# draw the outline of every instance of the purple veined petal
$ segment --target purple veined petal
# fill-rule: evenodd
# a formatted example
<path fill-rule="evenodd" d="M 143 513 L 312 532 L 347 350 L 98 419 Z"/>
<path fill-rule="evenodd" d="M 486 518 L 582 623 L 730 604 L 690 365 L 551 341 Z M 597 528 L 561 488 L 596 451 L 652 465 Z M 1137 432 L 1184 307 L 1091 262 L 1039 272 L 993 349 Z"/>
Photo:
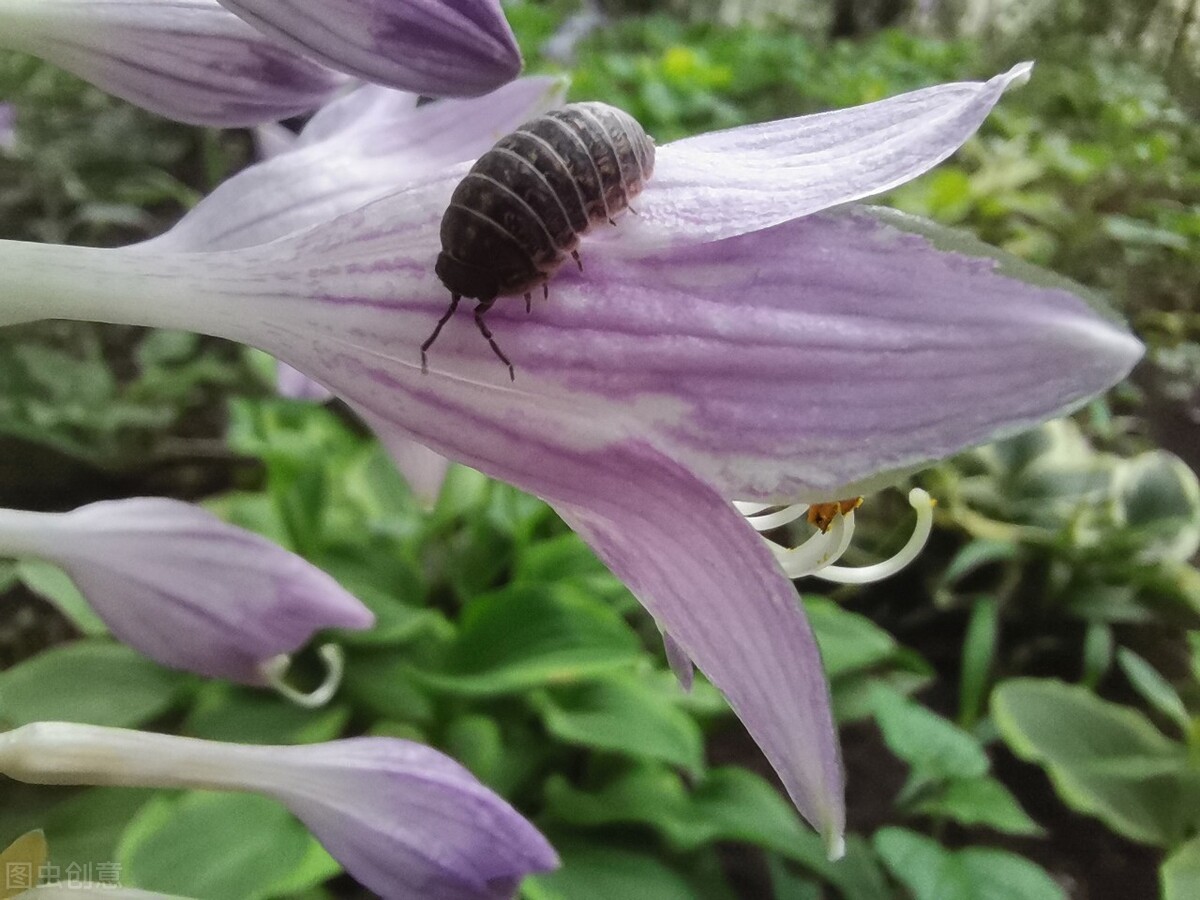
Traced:
<path fill-rule="evenodd" d="M 386 142 L 397 132 L 401 132 L 418 106 L 419 95 L 370 84 L 364 84 L 324 105 L 311 117 L 300 132 L 298 146 L 304 146 L 326 140 L 349 131 L 355 132 L 355 136 L 369 139 L 373 135 Z"/>
<path fill-rule="evenodd" d="M 773 766 L 800 812 L 822 834 L 831 859 L 842 855 L 845 817 L 841 760 L 820 653 L 792 585 L 755 532 L 725 499 L 676 463 L 641 445 L 631 443 L 592 454 L 559 455 L 556 448 L 531 448 L 542 466 L 555 469 L 542 477 L 555 483 L 554 508 L 640 600 L 686 661 L 692 659 L 723 694 Z M 581 476 L 588 482 L 572 488 L 565 483 Z"/>
<path fill-rule="evenodd" d="M 1006 89 L 1027 79 L 1032 64 L 1023 63 L 984 83 L 970 82 L 938 85 L 856 107 L 705 134 L 673 142 L 657 149 L 652 188 L 637 199 L 637 214 L 615 231 L 597 234 L 598 239 L 635 255 L 652 248 L 716 240 L 764 228 L 828 208 L 885 192 L 922 174 L 952 154 L 980 126 Z"/>
<path fill-rule="evenodd" d="M 161 115 L 186 123 L 230 127 L 258 125 L 312 110 L 328 99 L 345 81 L 344 76 L 301 57 L 252 28 L 211 0 L 9 0 L 0 7 L 0 44 L 10 49 L 31 53 L 76 74 L 108 92 Z"/>
<path fill-rule="evenodd" d="M 334 396 L 332 392 L 320 384 L 286 363 L 277 362 L 277 390 L 280 395 L 292 399 L 322 403 L 327 401 Z"/>
<path fill-rule="evenodd" d="M 497 0 L 220 0 L 222 5 L 264 33 L 272 36 L 299 52 L 331 67 L 376 84 L 437 97 L 476 96 L 489 92 L 518 76 L 522 63 L 519 47 Z"/>
<path fill-rule="evenodd" d="M 481 99 L 442 101 L 416 108 L 405 95 L 371 86 L 361 88 L 336 102 L 343 112 L 312 122 L 293 150 L 251 166 L 224 182 L 164 235 L 133 247 L 133 251 L 234 249 L 267 242 L 351 211 L 455 161 L 472 159 L 522 122 L 560 103 L 566 86 L 560 78 L 532 77 L 518 80 Z"/>
<path fill-rule="evenodd" d="M 0 554 L 40 558 L 62 567 L 116 637 L 163 665 L 255 685 L 267 683 L 268 663 L 303 646 L 317 630 L 328 628 L 368 629 L 373 623 L 372 613 L 324 572 L 264 538 L 225 523 L 199 507 L 167 499 L 139 498 L 94 503 L 63 515 L 0 510 Z"/>
<path fill-rule="evenodd" d="M 193 788 L 244 791 L 272 797 L 284 804 L 358 881 L 386 900 L 499 900 L 512 897 L 523 875 L 555 868 L 559 863 L 555 852 L 533 825 L 457 763 L 432 748 L 395 738 L 359 738 L 296 746 L 249 746 L 96 726 L 48 722 L 27 725 L 0 735 L 0 773 L 31 783 Z"/>
<path fill-rule="evenodd" d="M 441 492 L 451 461 L 427 447 L 390 421 L 360 410 L 360 414 L 370 429 L 380 440 L 416 498 L 427 510 L 434 507 Z"/>

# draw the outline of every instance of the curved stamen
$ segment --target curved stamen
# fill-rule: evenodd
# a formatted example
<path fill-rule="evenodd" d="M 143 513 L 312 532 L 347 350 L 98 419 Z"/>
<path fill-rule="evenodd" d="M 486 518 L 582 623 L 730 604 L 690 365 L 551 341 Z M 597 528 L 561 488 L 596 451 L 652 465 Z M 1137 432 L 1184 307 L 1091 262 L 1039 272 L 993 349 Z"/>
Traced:
<path fill-rule="evenodd" d="M 794 504 L 772 513 L 760 514 L 742 513 L 754 529 L 760 532 L 768 531 L 789 523 L 802 516 L 809 510 L 809 504 Z"/>
<path fill-rule="evenodd" d="M 913 532 L 905 546 L 891 558 L 877 564 L 860 567 L 847 567 L 830 565 L 811 573 L 817 577 L 833 582 L 845 584 L 862 584 L 877 581 L 895 574 L 914 560 L 924 547 L 931 533 L 933 517 L 932 512 L 934 502 L 927 492 L 919 488 L 913 488 L 908 495 L 909 502 L 917 514 L 917 521 Z"/>
<path fill-rule="evenodd" d="M 834 520 L 828 532 L 818 531 L 796 548 L 785 548 L 772 541 L 766 540 L 768 545 L 790 579 L 797 578 L 813 574 L 835 561 L 846 550 L 854 531 L 854 522 L 852 514 L 838 515 Z"/>
<path fill-rule="evenodd" d="M 321 684 L 309 692 L 301 691 L 286 683 L 285 676 L 292 661 L 289 654 L 280 654 L 264 662 L 261 667 L 261 671 L 268 685 L 285 698 L 298 705 L 307 708 L 318 708 L 328 703 L 340 685 L 344 671 L 344 654 L 340 646 L 330 643 L 318 647 L 318 654 L 325 665 L 325 676 Z"/>

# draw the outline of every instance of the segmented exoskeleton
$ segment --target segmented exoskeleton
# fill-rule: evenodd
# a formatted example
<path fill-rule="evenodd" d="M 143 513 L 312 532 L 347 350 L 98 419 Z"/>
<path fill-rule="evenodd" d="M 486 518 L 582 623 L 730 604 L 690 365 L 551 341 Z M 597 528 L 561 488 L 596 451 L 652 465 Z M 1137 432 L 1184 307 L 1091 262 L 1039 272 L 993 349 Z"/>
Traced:
<path fill-rule="evenodd" d="M 483 318 L 498 296 L 523 294 L 529 311 L 532 290 L 540 284 L 548 297 L 548 280 L 570 254 L 583 270 L 577 248 L 581 238 L 594 224 L 615 223 L 615 218 L 641 190 L 654 169 L 654 144 L 635 119 L 621 110 L 599 102 L 573 103 L 527 122 L 480 157 L 455 190 L 441 223 L 441 249 L 435 271 L 452 295 L 449 307 L 421 348 L 423 372 L 426 366 L 426 353 L 463 297 L 479 300 L 473 316 L 480 331 L 515 378 L 513 366 L 496 343 Z"/>

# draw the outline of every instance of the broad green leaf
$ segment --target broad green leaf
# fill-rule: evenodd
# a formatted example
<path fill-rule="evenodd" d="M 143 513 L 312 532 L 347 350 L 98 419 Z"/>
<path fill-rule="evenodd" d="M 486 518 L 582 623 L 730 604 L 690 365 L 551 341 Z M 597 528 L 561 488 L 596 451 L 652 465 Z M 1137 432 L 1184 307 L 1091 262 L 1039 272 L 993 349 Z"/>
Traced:
<path fill-rule="evenodd" d="M 37 884 L 41 870 L 47 859 L 48 854 L 47 841 L 42 830 L 33 830 L 19 836 L 0 853 L 0 900 L 8 900 L 15 897 Z"/>
<path fill-rule="evenodd" d="M 124 646 L 100 639 L 87 639 L 50 649 L 0 675 L 0 719 L 15 726 L 41 720 L 54 720 L 121 727 L 135 727 L 152 719 L 174 706 L 191 680 L 188 676 L 161 667 Z"/>
<path fill-rule="evenodd" d="M 116 849 L 127 826 L 153 795 L 152 790 L 121 787 L 98 787 L 82 791 L 53 807 L 44 819 L 51 851 L 51 860 L 63 872 L 73 865 L 89 875 L 84 879 L 99 882 L 120 880 L 114 877 L 104 878 L 101 874 L 107 871 L 115 876 L 120 874 L 112 871 L 116 858 Z"/>
<path fill-rule="evenodd" d="M 203 690 L 181 729 L 183 733 L 210 740 L 262 744 L 285 744 L 310 743 L 334 739 L 341 733 L 350 716 L 350 710 L 341 704 L 314 709 L 304 708 L 285 700 L 274 693 L 225 684 L 211 684 Z"/>
<path fill-rule="evenodd" d="M 1016 755 L 1045 767 L 1061 797 L 1071 808 L 1100 817 L 1110 828 L 1135 840 L 1169 847 L 1185 837 L 1200 823 L 1200 772 L 1188 762 L 1183 747 L 1165 738 L 1137 711 L 1102 700 L 1088 690 L 1052 680 L 1020 679 L 1003 683 L 993 692 L 992 715 L 1002 736 Z"/>
<path fill-rule="evenodd" d="M 548 731 L 562 741 L 633 756 L 662 760 L 697 774 L 703 766 L 703 742 L 699 727 L 693 718 L 676 705 L 662 692 L 631 675 L 615 674 L 593 682 L 551 690 L 541 706 L 542 717 Z"/>
<path fill-rule="evenodd" d="M 888 748 L 913 768 L 915 774 L 935 779 L 980 777 L 987 772 L 989 765 L 986 753 L 974 737 L 932 711 L 887 687 L 879 684 L 872 687 L 872 703 L 876 719 Z"/>
<path fill-rule="evenodd" d="M 928 837 L 900 828 L 888 827 L 877 832 L 874 839 L 875 848 L 895 878 L 906 886 L 916 900 L 1061 900 L 1066 900 L 1064 892 L 1045 871 L 1027 859 L 1004 851 L 974 848 L 953 852 L 947 850 Z"/>
<path fill-rule="evenodd" d="M 800 876 L 789 870 L 779 856 L 772 854 L 768 856 L 768 869 L 770 874 L 772 892 L 775 900 L 824 900 L 825 895 L 820 884 L 812 879 Z"/>
<path fill-rule="evenodd" d="M 1117 661 L 1132 685 L 1142 697 L 1148 703 L 1179 726 L 1185 734 L 1191 730 L 1191 718 L 1181 698 L 1169 682 L 1141 656 L 1126 648 L 1122 648 L 1117 651 Z"/>
<path fill-rule="evenodd" d="M 409 654 L 397 652 L 394 648 L 364 648 L 354 647 L 347 652 L 346 666 L 340 693 L 358 708 L 383 718 L 404 722 L 427 723 L 434 717 L 435 708 L 426 686 L 420 682 L 414 672 L 415 661 L 409 658 Z"/>
<path fill-rule="evenodd" d="M 969 779 L 955 779 L 937 787 L 931 796 L 923 798 L 911 806 L 914 812 L 936 817 L 948 818 L 968 827 L 983 826 L 1005 833 L 1021 835 L 1041 835 L 1044 831 L 1024 810 L 1008 790 L 994 778 L 985 776 Z"/>
<path fill-rule="evenodd" d="M 1160 880 L 1162 888 L 1162 900 L 1194 900 L 1200 896 L 1200 836 L 1197 836 L 1175 849 L 1160 867 Z"/>
<path fill-rule="evenodd" d="M 875 666 L 889 659 L 897 650 L 897 645 L 892 636 L 865 617 L 845 610 L 826 598 L 817 596 L 805 596 L 804 607 L 818 643 L 827 676 L 832 679 Z"/>
<path fill-rule="evenodd" d="M 67 574 L 56 566 L 39 560 L 21 560 L 16 565 L 16 576 L 32 591 L 48 600 L 84 634 L 90 636 L 102 636 L 108 633 L 107 627 L 91 607 Z"/>
<path fill-rule="evenodd" d="M 463 614 L 458 639 L 449 646 L 443 670 L 436 672 L 419 671 L 414 674 L 433 687 L 447 692 L 482 696 L 513 693 L 551 684 L 568 684 L 631 665 L 641 658 L 640 641 L 626 623 L 610 608 L 573 589 L 518 586 L 473 599 Z"/>
<path fill-rule="evenodd" d="M 205 900 L 249 900 L 274 896 L 275 885 L 287 882 L 307 861 L 313 839 L 280 803 L 253 794 L 189 793 L 178 797 L 161 795 L 146 805 L 130 825 L 118 849 L 123 881 L 133 886 Z M 321 881 L 328 873 L 313 868 L 309 873 Z"/>
<path fill-rule="evenodd" d="M 581 844 L 560 848 L 563 865 L 558 871 L 527 878 L 521 893 L 526 900 L 675 900 L 697 900 L 692 887 L 684 877 L 661 862 L 654 855 L 619 849 Z"/>

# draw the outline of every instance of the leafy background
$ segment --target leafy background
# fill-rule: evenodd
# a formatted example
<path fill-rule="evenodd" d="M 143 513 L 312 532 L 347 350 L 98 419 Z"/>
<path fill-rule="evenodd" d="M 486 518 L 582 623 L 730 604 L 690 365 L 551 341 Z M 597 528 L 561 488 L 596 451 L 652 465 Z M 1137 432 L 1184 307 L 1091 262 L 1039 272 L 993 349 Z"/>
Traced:
<path fill-rule="evenodd" d="M 1133 378 L 1076 417 L 947 462 L 918 478 L 940 501 L 932 545 L 901 577 L 860 589 L 798 584 L 825 656 L 847 759 L 850 833 L 846 860 L 830 865 L 721 697 L 701 679 L 689 696 L 666 670 L 656 630 L 630 595 L 541 502 L 457 467 L 432 511 L 418 506 L 378 445 L 346 411 L 277 399 L 268 364 L 251 351 L 187 334 L 61 323 L 5 329 L 0 342 L 0 505 L 63 510 L 100 498 L 160 493 L 194 500 L 301 553 L 335 575 L 377 612 L 375 631 L 335 636 L 348 649 L 345 687 L 326 709 L 303 711 L 270 694 L 166 671 L 111 641 L 64 574 L 28 561 L 0 562 L 0 721 L 67 719 L 240 741 L 296 743 L 366 733 L 415 737 L 445 749 L 535 820 L 561 850 L 565 867 L 522 886 L 527 900 L 1106 898 L 1200 896 L 1200 485 L 1200 321 L 1195 280 L 1200 262 L 1200 36 L 1192 0 L 907 3 L 902 0 L 605 2 L 605 25 L 567 42 L 578 3 L 523 0 L 505 6 L 533 71 L 570 71 L 573 98 L 599 98 L 631 110 L 660 141 L 711 129 L 859 103 L 939 81 L 986 77 L 1025 57 L 1039 60 L 1031 84 L 1010 94 L 960 154 L 883 201 L 963 228 L 1104 292 L 1151 348 Z M 254 154 L 247 134 L 179 127 L 133 109 L 33 59 L 0 54 L 0 97 L 18 106 L 18 142 L 0 153 L 0 237 L 116 246 L 157 233 Z M 205 793 L 35 787 L 0 783 L 0 842 L 44 826 L 57 867 L 118 863 L 124 883 L 201 898 L 351 898 L 364 894 L 282 808 L 262 798 Z M 869 499 L 851 562 L 871 562 L 903 543 L 910 515 L 900 492 Z"/>

